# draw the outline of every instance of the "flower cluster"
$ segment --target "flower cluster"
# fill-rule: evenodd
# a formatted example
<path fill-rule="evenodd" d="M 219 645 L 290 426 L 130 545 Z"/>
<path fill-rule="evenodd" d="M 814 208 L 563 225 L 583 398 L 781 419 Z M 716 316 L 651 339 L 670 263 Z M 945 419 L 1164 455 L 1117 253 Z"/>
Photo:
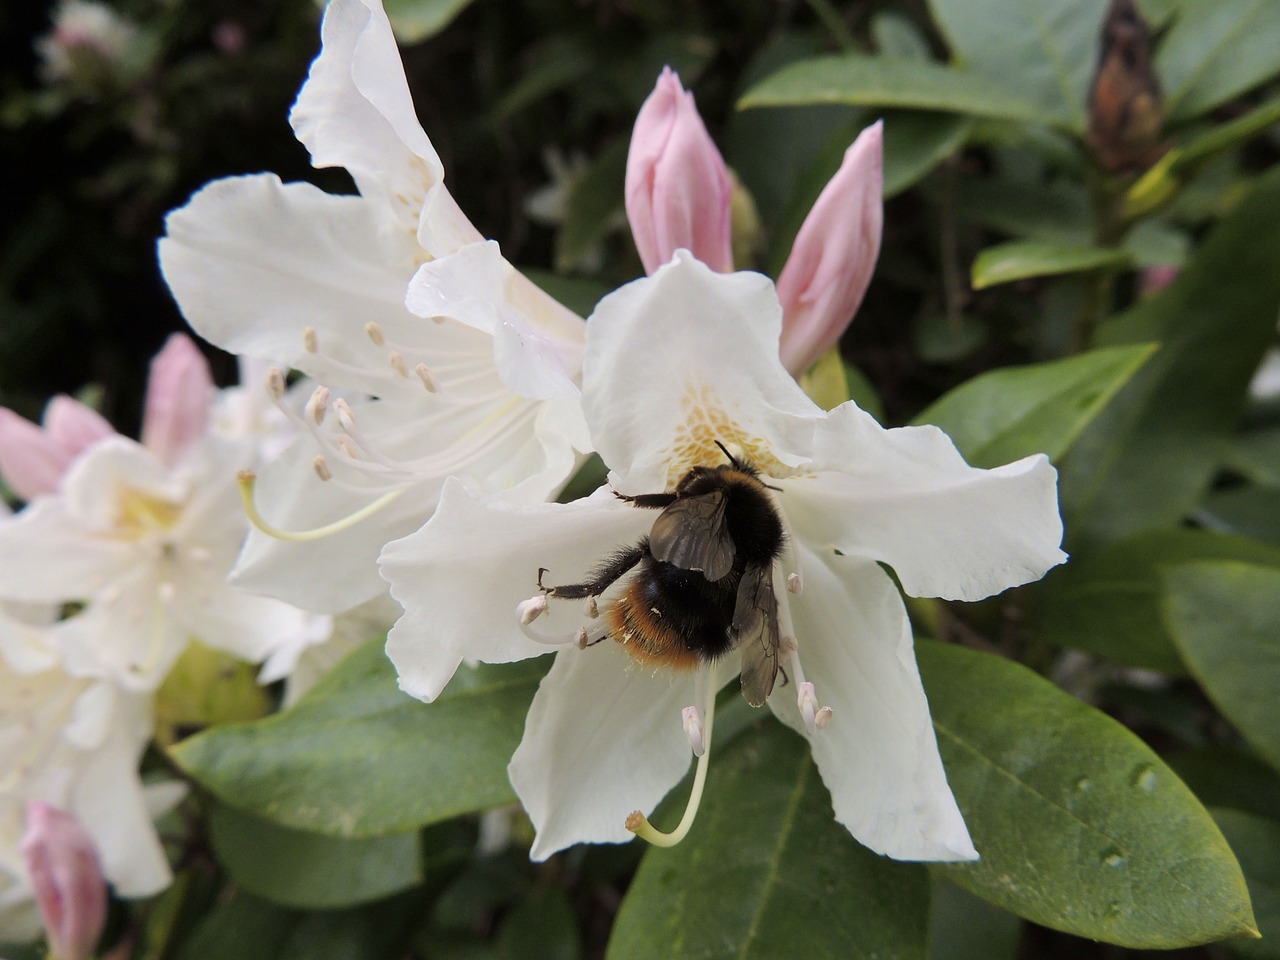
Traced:
<path fill-rule="evenodd" d="M 778 280 L 735 270 L 730 214 L 734 180 L 675 73 L 665 69 L 636 121 L 626 175 L 626 211 L 646 275 L 604 297 L 587 322 L 536 287 L 468 220 L 445 186 L 442 162 L 418 121 L 381 0 L 331 0 L 323 19 L 323 45 L 289 119 L 316 167 L 344 167 L 359 193 L 341 196 L 265 174 L 214 181 L 169 216 L 158 254 L 166 282 L 195 332 L 243 359 L 249 380 L 219 395 L 195 344 L 177 334 L 154 361 L 140 443 L 118 435 L 97 413 L 67 397 L 53 400 L 40 427 L 0 409 L 0 472 L 25 507 L 0 525 L 0 770 L 0 851 L 47 851 L 52 818 L 69 816 L 82 832 L 58 854 L 0 855 L 0 911 L 30 902 L 48 885 L 48 862 L 96 864 L 120 896 L 151 894 L 170 876 L 151 821 L 176 795 L 139 782 L 139 757 L 153 732 L 152 697 L 192 640 L 263 666 L 263 680 L 310 678 L 340 651 L 394 618 L 386 649 L 406 693 L 432 701 L 464 661 L 508 662 L 559 651 L 534 700 L 509 776 L 538 833 L 531 854 L 539 859 L 575 843 L 664 838 L 632 810 L 652 808 L 699 758 L 699 790 L 710 754 L 715 695 L 741 668 L 749 697 L 807 738 L 839 819 L 866 846 L 899 859 L 966 859 L 977 856 L 945 778 L 916 664 L 902 593 L 972 601 L 1037 578 L 1062 559 L 1054 468 L 1040 455 L 989 471 L 968 466 L 947 437 L 932 427 L 886 429 L 850 401 L 827 413 L 794 380 L 836 343 L 866 291 L 879 249 L 882 220 L 882 126 L 863 131 L 806 218 Z M 688 477 L 729 476 L 776 528 L 757 558 L 732 531 L 744 502 L 732 489 L 690 495 Z M 49 934 L 83 945 L 101 912 L 99 887 L 86 881 L 76 922 L 43 911 Z M 551 503 L 592 451 L 608 468 L 608 486 L 570 504 Z M 644 655 L 626 624 L 645 622 L 674 655 Z M 682 606 L 689 597 L 711 597 L 712 612 Z M 689 638 L 709 630 L 712 654 Z"/>
<path fill-rule="evenodd" d="M 175 334 L 152 362 L 140 443 L 118 434 L 98 413 L 68 396 L 51 400 L 40 426 L 0 408 L 0 476 L 27 506 L 0 521 L 0 808 L 4 855 L 0 901 L 15 929 L 31 928 L 37 898 L 48 919 L 40 875 L 15 856 L 22 835 L 41 832 L 40 822 L 26 813 L 31 804 L 42 804 L 75 821 L 92 843 L 103 874 L 121 896 L 154 894 L 171 880 L 168 864 L 152 823 L 184 793 L 181 783 L 142 784 L 138 763 L 156 727 L 153 705 L 156 692 L 192 640 L 255 663 L 284 650 L 324 640 L 329 621 L 273 599 L 249 595 L 226 582 L 249 525 L 239 510 L 233 464 L 254 465 L 272 434 L 260 431 L 236 391 L 215 391 L 206 361 L 190 338 Z"/>

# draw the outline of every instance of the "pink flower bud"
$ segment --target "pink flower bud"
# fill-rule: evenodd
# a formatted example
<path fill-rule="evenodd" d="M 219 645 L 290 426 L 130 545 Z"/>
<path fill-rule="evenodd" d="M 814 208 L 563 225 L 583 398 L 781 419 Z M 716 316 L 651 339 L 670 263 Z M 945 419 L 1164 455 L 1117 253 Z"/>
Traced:
<path fill-rule="evenodd" d="M 69 397 L 57 396 L 48 404 L 43 419 L 43 429 L 5 408 L 0 408 L 0 474 L 19 497 L 29 501 L 37 496 L 56 492 L 65 471 L 79 454 L 100 440 L 115 433 L 109 423 L 92 409 Z"/>
<path fill-rule="evenodd" d="M 677 248 L 687 248 L 700 260 L 720 273 L 733 270 L 730 218 L 731 184 L 725 163 L 711 139 L 697 111 L 692 94 L 684 90 L 676 74 L 668 66 L 638 113 L 632 137 L 626 169 L 625 204 L 635 242 L 647 274 L 670 260 Z"/>
<path fill-rule="evenodd" d="M 865 293 L 878 256 L 883 224 L 883 152 L 882 121 L 864 130 L 846 152 L 841 167 L 824 188 L 797 234 L 793 247 L 776 285 L 784 316 L 780 352 L 786 368 L 798 377 L 837 341 L 850 322 Z"/>
<path fill-rule="evenodd" d="M 203 435 L 206 429 L 213 399 L 214 386 L 208 362 L 193 341 L 183 334 L 172 334 L 151 363 L 142 428 L 142 443 L 166 464 L 172 465 L 193 441 Z"/>
<path fill-rule="evenodd" d="M 21 848 L 45 928 L 51 954 L 59 960 L 84 960 L 91 956 L 105 924 L 107 905 L 107 891 L 98 856 L 92 840 L 80 823 L 73 815 L 44 803 L 32 802 L 27 806 L 27 827 Z"/>

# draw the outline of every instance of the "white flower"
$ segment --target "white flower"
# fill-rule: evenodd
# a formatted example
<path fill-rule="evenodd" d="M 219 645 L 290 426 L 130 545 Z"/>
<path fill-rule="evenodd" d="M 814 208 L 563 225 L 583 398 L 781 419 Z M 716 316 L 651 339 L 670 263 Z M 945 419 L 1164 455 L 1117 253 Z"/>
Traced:
<path fill-rule="evenodd" d="M 693 467 L 725 464 L 718 442 L 759 470 L 788 533 L 773 575 L 788 686 L 779 680 L 767 702 L 783 722 L 807 736 L 839 820 L 867 847 L 899 859 L 965 859 L 977 856 L 945 779 L 912 649 L 912 635 L 901 597 L 883 562 L 910 594 L 971 601 L 1037 578 L 1063 559 L 1054 468 L 1039 454 L 991 471 L 969 467 L 943 432 L 929 426 L 886 430 L 850 402 L 826 414 L 806 397 L 777 359 L 782 311 L 770 280 L 754 273 L 716 274 L 681 250 L 672 262 L 602 301 L 588 325 L 582 402 L 593 442 L 609 467 L 612 490 L 627 496 L 668 491 Z M 539 859 L 578 841 L 625 841 L 624 817 L 637 807 L 649 810 L 688 770 L 691 750 L 705 737 L 701 714 L 711 697 L 686 674 L 641 666 L 615 641 L 579 648 L 608 629 L 590 618 L 593 603 L 551 598 L 541 618 L 525 603 L 523 630 L 515 609 L 534 591 L 538 568 L 548 568 L 548 584 L 578 583 L 619 547 L 633 545 L 654 526 L 656 511 L 634 508 L 607 490 L 566 505 L 512 505 L 451 482 L 426 528 L 384 549 L 381 568 L 406 611 L 386 645 L 406 691 L 428 700 L 437 695 L 463 657 L 499 663 L 539 655 L 550 641 L 564 644 L 535 698 L 509 775 L 538 831 L 532 854 Z M 595 605 L 606 613 L 613 591 Z"/>
<path fill-rule="evenodd" d="M 0 597 L 27 602 L 83 605 L 85 609 L 59 625 L 59 653 L 66 671 L 78 676 L 107 677 L 131 690 L 154 690 L 192 638 L 257 663 L 299 628 L 303 613 L 281 602 L 244 593 L 226 584 L 226 577 L 240 549 L 246 530 L 234 473 L 242 449 L 210 436 L 195 444 L 171 467 L 139 443 L 117 436 L 99 442 L 71 465 L 57 494 L 39 498 L 0 527 Z"/>
<path fill-rule="evenodd" d="M 106 875 L 119 895 L 130 897 L 154 895 L 171 881 L 170 871 L 154 828 L 148 794 L 138 777 L 138 764 L 152 729 L 149 697 L 123 691 L 107 680 L 70 676 L 51 662 L 47 666 L 19 668 L 0 658 L 0 916 L 28 929 L 32 920 L 30 884 L 16 852 L 24 827 L 26 802 L 37 799 L 74 813 L 92 837 Z M 0 633 L 13 625 L 0 618 Z"/>
<path fill-rule="evenodd" d="M 359 196 L 333 196 L 305 183 L 282 183 L 272 175 L 231 178 L 210 184 L 169 217 L 159 252 L 164 274 L 188 321 L 203 337 L 236 353 L 297 368 L 322 383 L 299 421 L 310 434 L 266 468 L 256 491 L 262 514 L 274 527 L 290 532 L 338 524 L 330 536 L 299 543 L 254 533 L 238 568 L 237 581 L 320 612 L 339 612 L 386 591 L 374 564 L 380 546 L 421 526 L 435 506 L 444 478 L 455 473 L 484 488 L 537 502 L 557 490 L 573 471 L 586 441 L 577 389 L 583 322 L 514 270 L 468 221 L 444 186 L 442 163 L 418 122 L 386 14 L 377 0 L 332 0 L 323 18 L 323 46 L 291 114 L 293 128 L 317 167 L 344 166 L 359 187 Z M 405 307 L 406 289 L 418 268 L 413 310 Z M 377 511 L 356 524 L 342 521 L 367 509 Z"/>
<path fill-rule="evenodd" d="M 139 34 L 137 26 L 122 17 L 109 5 L 89 0 L 63 0 L 54 8 L 54 31 L 36 41 L 36 50 L 41 59 L 41 76 L 47 83 L 79 77 L 88 81 L 107 79 L 124 63 L 132 48 L 137 46 Z"/>

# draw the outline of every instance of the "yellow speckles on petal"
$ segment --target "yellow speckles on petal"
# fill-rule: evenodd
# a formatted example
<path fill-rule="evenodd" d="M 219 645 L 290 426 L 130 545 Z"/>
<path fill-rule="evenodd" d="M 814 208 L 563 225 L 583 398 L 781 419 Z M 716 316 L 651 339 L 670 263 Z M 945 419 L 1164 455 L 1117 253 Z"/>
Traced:
<path fill-rule="evenodd" d="M 686 385 L 681 404 L 683 415 L 680 428 L 673 442 L 666 481 L 666 489 L 673 489 L 681 478 L 694 466 L 715 466 L 725 462 L 724 455 L 717 445 L 717 441 L 725 446 L 735 457 L 739 457 L 769 476 L 781 477 L 790 475 L 793 471 L 774 456 L 768 443 L 763 438 L 746 431 L 735 421 L 713 386 L 705 383 L 690 382 Z"/>

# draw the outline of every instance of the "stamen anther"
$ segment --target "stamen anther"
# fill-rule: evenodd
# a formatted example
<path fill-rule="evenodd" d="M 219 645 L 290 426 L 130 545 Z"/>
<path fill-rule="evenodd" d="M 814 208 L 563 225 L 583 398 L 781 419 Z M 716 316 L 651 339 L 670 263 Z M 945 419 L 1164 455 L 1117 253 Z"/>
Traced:
<path fill-rule="evenodd" d="M 596 597 L 591 596 L 586 598 L 584 605 L 584 611 L 587 617 L 591 619 L 597 619 L 599 616 L 598 602 Z"/>
<path fill-rule="evenodd" d="M 788 592 L 794 595 L 798 595 L 802 592 L 803 586 L 799 573 L 795 572 L 788 575 L 786 583 Z"/>
<path fill-rule="evenodd" d="M 317 455 L 312 462 L 312 466 L 315 473 L 320 480 L 325 481 L 332 479 L 332 472 L 325 459 L 322 455 Z"/>
<path fill-rule="evenodd" d="M 308 401 L 306 409 L 308 414 L 317 425 L 322 424 L 326 415 L 331 394 L 330 389 L 322 385 L 317 387 Z"/>
<path fill-rule="evenodd" d="M 371 321 L 365 324 L 364 329 L 365 333 L 374 344 L 378 346 L 384 345 L 385 341 L 385 337 L 382 328 L 375 322 Z"/>
<path fill-rule="evenodd" d="M 266 378 L 266 384 L 268 392 L 276 399 L 281 399 L 284 395 L 286 391 L 286 382 L 285 375 L 282 369 L 278 367 L 271 367 L 268 371 Z"/>
<path fill-rule="evenodd" d="M 834 711 L 828 706 L 823 706 L 819 708 L 813 683 L 806 681 L 798 684 L 798 705 L 807 731 L 812 734 L 826 727 L 830 721 Z"/>
<path fill-rule="evenodd" d="M 575 635 L 575 644 L 579 650 L 585 650 L 589 645 L 589 638 L 588 633 L 585 627 L 580 626 Z"/>
<path fill-rule="evenodd" d="M 547 598 L 545 594 L 539 593 L 519 603 L 516 610 L 519 621 L 523 626 L 531 623 L 547 610 Z"/>
<path fill-rule="evenodd" d="M 303 339 L 304 347 L 308 353 L 317 353 L 319 349 L 318 335 L 316 329 L 309 326 L 304 328 L 303 335 Z"/>
<path fill-rule="evenodd" d="M 414 366 L 414 371 L 421 381 L 428 392 L 434 394 L 437 390 L 437 383 L 429 368 L 423 363 L 419 363 Z"/>
<path fill-rule="evenodd" d="M 391 351 L 389 355 L 389 361 L 391 366 L 400 377 L 407 378 L 410 376 L 409 369 L 401 353 L 397 351 Z"/>
<path fill-rule="evenodd" d="M 352 430 L 356 427 L 356 419 L 353 411 L 348 402 L 343 398 L 339 398 L 333 405 L 335 413 L 342 428 L 348 432 Z"/>
<path fill-rule="evenodd" d="M 697 707 L 691 705 L 682 710 L 682 722 L 684 731 L 694 755 L 700 757 L 704 755 L 706 751 L 703 722 Z"/>

